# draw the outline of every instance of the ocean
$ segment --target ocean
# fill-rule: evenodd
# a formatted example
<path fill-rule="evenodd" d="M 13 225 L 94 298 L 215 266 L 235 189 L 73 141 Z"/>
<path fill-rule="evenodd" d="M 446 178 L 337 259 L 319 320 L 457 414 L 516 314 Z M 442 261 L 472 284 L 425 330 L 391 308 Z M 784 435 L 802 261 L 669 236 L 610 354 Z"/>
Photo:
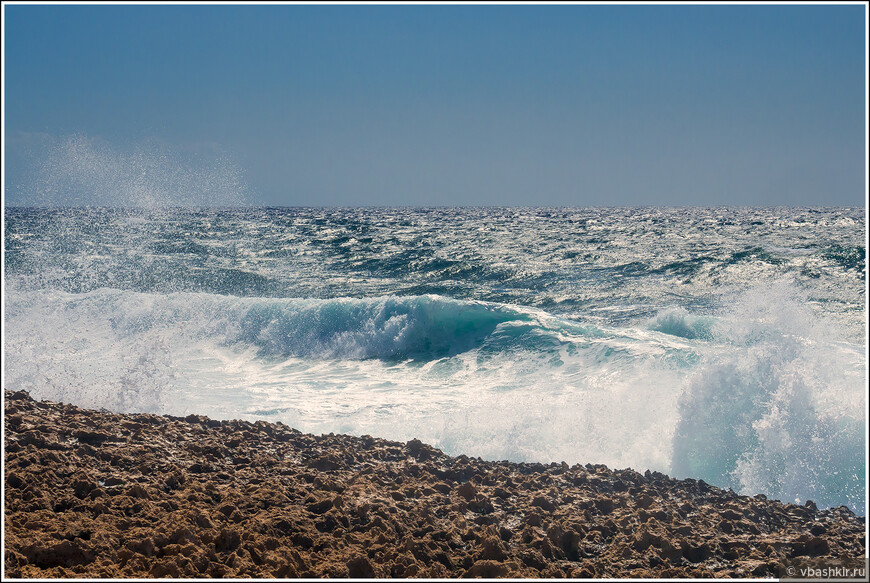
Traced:
<path fill-rule="evenodd" d="M 364 434 L 405 441 L 416 437 L 451 454 L 514 461 L 593 463 L 700 479 L 740 493 L 865 512 L 867 345 L 864 208 L 153 208 L 147 209 L 6 207 L 5 212 L 4 389 L 29 391 L 33 397 L 116 411 L 280 421 L 305 432 Z"/>

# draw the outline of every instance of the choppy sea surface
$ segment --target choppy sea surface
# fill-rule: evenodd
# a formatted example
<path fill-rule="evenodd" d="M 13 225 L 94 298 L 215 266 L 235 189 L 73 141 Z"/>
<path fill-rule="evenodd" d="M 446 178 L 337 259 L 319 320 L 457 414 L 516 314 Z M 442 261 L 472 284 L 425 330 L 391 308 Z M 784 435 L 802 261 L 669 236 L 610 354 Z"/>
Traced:
<path fill-rule="evenodd" d="M 865 209 L 797 208 L 446 208 L 55 209 L 5 208 L 4 388 L 29 391 L 35 397 L 108 410 L 280 421 L 307 432 L 365 434 L 400 440 L 419 438 L 450 453 L 516 461 L 598 463 L 697 478 L 740 492 L 865 512 L 866 342 Z"/>

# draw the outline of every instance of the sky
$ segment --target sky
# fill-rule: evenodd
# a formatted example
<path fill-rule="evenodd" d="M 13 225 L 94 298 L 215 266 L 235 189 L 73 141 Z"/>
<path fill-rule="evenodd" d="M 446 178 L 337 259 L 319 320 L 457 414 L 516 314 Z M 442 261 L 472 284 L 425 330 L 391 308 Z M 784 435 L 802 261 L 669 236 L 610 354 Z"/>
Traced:
<path fill-rule="evenodd" d="M 206 201 L 281 206 L 513 206 L 754 205 L 865 206 L 866 146 L 865 5 L 319 5 L 4 5 L 5 201 L 7 205 L 104 203 L 134 198 L 147 174 L 152 192 L 199 191 Z"/>

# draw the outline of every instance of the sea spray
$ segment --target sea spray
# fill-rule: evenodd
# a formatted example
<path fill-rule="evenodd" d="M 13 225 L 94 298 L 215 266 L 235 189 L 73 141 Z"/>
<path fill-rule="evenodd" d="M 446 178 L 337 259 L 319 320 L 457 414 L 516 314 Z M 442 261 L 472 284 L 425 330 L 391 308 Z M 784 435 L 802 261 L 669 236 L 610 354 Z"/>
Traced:
<path fill-rule="evenodd" d="M 714 328 L 718 352 L 690 378 L 687 390 L 680 403 L 680 418 L 674 440 L 673 472 L 683 477 L 697 476 L 744 493 L 766 493 L 787 501 L 811 499 L 826 506 L 843 504 L 860 509 L 866 496 L 864 425 L 866 366 L 863 347 L 843 343 L 831 334 L 831 326 L 808 309 L 806 299 L 795 286 L 781 283 L 756 287 L 742 296 Z"/>
<path fill-rule="evenodd" d="M 121 148 L 106 141 L 77 134 L 57 139 L 40 165 L 32 186 L 30 206 L 72 207 L 162 209 L 184 207 L 237 207 L 245 204 L 247 188 L 240 168 L 225 154 L 212 151 L 187 153 L 162 141 L 147 139 L 127 148 Z"/>

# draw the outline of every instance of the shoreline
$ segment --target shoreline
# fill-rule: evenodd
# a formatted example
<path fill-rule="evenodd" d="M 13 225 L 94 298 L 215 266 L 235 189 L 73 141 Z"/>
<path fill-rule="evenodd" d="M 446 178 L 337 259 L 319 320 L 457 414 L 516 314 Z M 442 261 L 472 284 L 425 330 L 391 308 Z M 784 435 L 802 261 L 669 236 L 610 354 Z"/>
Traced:
<path fill-rule="evenodd" d="M 303 434 L 280 423 L 211 420 L 198 415 L 179 417 L 94 411 L 59 403 L 33 401 L 26 392 L 5 392 L 5 576 L 9 578 L 198 577 L 272 578 L 471 577 L 497 578 L 786 577 L 794 567 L 865 566 L 865 520 L 843 506 L 826 510 L 736 494 L 693 479 L 675 480 L 657 472 L 609 469 L 605 466 L 495 462 L 461 456 L 452 457 L 417 440 L 403 443 L 365 436 Z"/>

